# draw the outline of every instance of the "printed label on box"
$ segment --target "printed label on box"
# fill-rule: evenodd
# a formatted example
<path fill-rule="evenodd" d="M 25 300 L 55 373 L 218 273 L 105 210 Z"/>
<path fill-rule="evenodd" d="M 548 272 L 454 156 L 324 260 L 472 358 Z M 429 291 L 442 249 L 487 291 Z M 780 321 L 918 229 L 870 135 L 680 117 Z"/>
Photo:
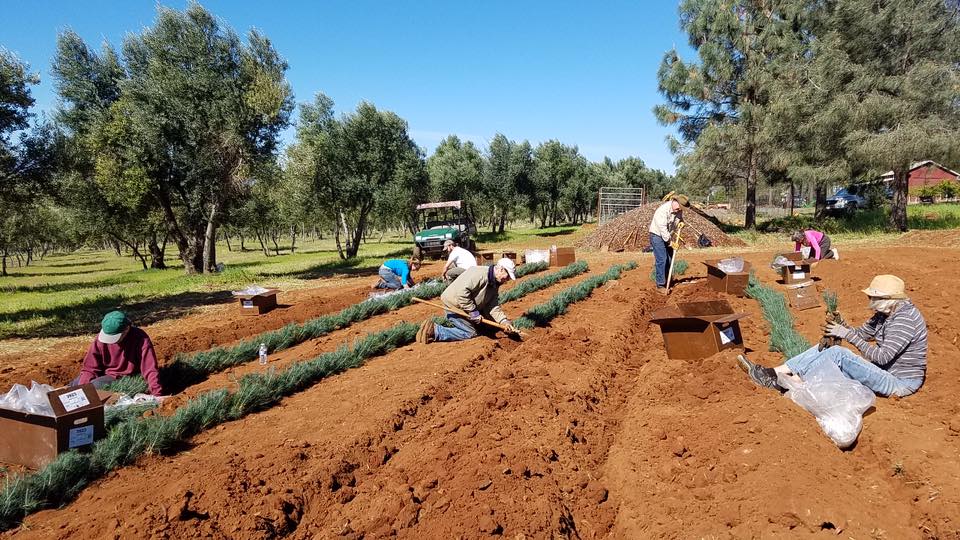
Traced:
<path fill-rule="evenodd" d="M 733 326 L 720 330 L 720 336 L 721 344 L 725 345 L 734 341 L 735 339 L 735 334 Z"/>
<path fill-rule="evenodd" d="M 254 306 L 253 300 L 242 300 L 241 303 L 242 304 L 242 308 L 253 308 Z"/>
<path fill-rule="evenodd" d="M 68 448 L 74 448 L 91 444 L 93 442 L 94 434 L 94 426 L 91 425 L 70 429 L 69 432 Z"/>
<path fill-rule="evenodd" d="M 71 412 L 82 407 L 90 405 L 90 402 L 81 388 L 61 395 L 58 397 L 63 405 L 66 412 Z"/>
<path fill-rule="evenodd" d="M 805 277 L 805 273 L 803 272 L 796 272 L 792 273 L 792 278 L 795 279 L 802 279 Z"/>

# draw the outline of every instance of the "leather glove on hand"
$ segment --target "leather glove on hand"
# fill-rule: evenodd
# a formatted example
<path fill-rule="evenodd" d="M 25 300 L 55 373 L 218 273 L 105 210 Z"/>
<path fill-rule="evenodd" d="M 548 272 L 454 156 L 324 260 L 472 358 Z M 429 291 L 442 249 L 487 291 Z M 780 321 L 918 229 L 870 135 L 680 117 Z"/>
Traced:
<path fill-rule="evenodd" d="M 507 320 L 504 324 L 505 328 L 505 331 L 510 334 L 520 334 L 520 330 L 514 326 L 513 326 L 512 322 L 508 321 Z"/>
<path fill-rule="evenodd" d="M 852 330 L 841 324 L 830 322 L 823 329 L 826 336 L 834 337 L 842 339 L 846 339 Z"/>
<path fill-rule="evenodd" d="M 470 321 L 474 323 L 478 324 L 482 321 L 482 317 L 479 311 L 475 310 L 469 313 L 469 315 Z"/>

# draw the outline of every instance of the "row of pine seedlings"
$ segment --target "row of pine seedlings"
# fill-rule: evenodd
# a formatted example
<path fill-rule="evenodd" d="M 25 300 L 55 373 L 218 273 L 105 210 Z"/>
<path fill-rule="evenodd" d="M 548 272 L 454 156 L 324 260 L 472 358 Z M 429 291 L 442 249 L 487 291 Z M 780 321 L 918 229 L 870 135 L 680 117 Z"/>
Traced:
<path fill-rule="evenodd" d="M 282 370 L 244 375 L 232 388 L 207 391 L 193 398 L 169 415 L 142 416 L 143 409 L 130 408 L 129 412 L 110 418 L 107 437 L 95 443 L 90 453 L 71 451 L 62 454 L 41 470 L 7 479 L 0 494 L 0 530 L 12 529 L 28 514 L 70 501 L 88 484 L 110 471 L 128 464 L 149 453 L 174 453 L 182 442 L 210 428 L 271 407 L 286 397 L 314 385 L 328 376 L 362 365 L 368 359 L 382 355 L 414 341 L 418 325 L 411 322 L 403 322 L 375 333 L 308 360 L 299 361 Z M 266 343 L 271 352 L 283 350 L 377 315 L 409 305 L 414 297 L 427 299 L 439 296 L 446 285 L 437 283 L 350 306 L 337 313 L 316 318 L 301 324 L 291 324 L 230 346 L 179 357 L 160 372 L 163 379 L 178 378 L 180 386 L 194 384 L 210 375 L 250 361 L 255 357 L 259 343 Z M 598 287 L 636 267 L 636 261 L 612 267 L 602 274 L 589 277 L 561 291 L 545 302 L 529 309 L 513 322 L 516 327 L 527 329 L 542 325 L 565 313 L 569 305 L 587 298 Z M 510 302 L 588 271 L 587 262 L 577 261 L 552 273 L 523 280 L 500 296 L 501 303 Z M 129 382 L 115 385 L 113 391 L 133 393 L 146 391 L 145 381 L 133 377 Z M 518 278 L 547 270 L 546 262 L 520 266 L 517 270 Z"/>

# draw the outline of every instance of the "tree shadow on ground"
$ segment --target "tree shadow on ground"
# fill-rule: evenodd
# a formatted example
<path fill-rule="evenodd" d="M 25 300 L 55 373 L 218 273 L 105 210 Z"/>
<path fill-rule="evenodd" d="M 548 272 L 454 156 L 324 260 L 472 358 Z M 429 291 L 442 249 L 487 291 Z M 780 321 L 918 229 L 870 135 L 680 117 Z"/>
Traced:
<path fill-rule="evenodd" d="M 56 268 L 76 267 L 85 266 L 90 266 L 102 264 L 108 262 L 103 259 L 96 260 L 84 261 L 80 262 L 66 263 L 49 264 L 43 265 L 43 267 Z"/>
<path fill-rule="evenodd" d="M 123 274 L 105 278 L 95 281 L 52 284 L 28 285 L 18 285 L 0 286 L 0 292 L 13 293 L 48 293 L 100 288 L 109 286 L 125 284 L 139 283 L 145 281 L 142 279 Z"/>
<path fill-rule="evenodd" d="M 27 338 L 72 336 L 94 333 L 99 330 L 99 325 L 104 314 L 113 310 L 123 310 L 135 325 L 142 326 L 163 320 L 179 318 L 189 313 L 200 306 L 226 303 L 234 299 L 230 291 L 217 291 L 215 292 L 188 292 L 157 299 L 131 299 L 115 294 L 94 297 L 75 304 L 45 309 L 22 310 L 6 314 L 0 315 L 0 323 L 17 323 L 36 318 L 46 319 L 41 323 L 22 330 L 14 329 L 8 332 L 0 333 L 0 339 L 15 337 Z"/>

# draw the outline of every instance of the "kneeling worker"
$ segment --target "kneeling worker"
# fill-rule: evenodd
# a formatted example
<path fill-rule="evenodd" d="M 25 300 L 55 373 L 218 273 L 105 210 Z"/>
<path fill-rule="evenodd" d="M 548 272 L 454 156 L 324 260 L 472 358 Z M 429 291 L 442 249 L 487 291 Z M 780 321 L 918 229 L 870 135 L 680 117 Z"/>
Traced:
<path fill-rule="evenodd" d="M 120 311 L 113 311 L 104 316 L 98 337 L 92 343 L 83 361 L 80 375 L 72 381 L 71 385 L 92 383 L 96 388 L 101 388 L 123 377 L 141 374 L 146 381 L 151 394 L 162 397 L 163 393 L 159 378 L 157 358 L 150 338 L 142 329 L 132 326 L 126 315 Z"/>
<path fill-rule="evenodd" d="M 452 240 L 445 240 L 443 247 L 449 254 L 448 260 L 443 269 L 442 274 L 443 278 L 449 282 L 454 280 L 466 270 L 477 266 L 476 259 L 471 252 L 459 246 Z"/>
<path fill-rule="evenodd" d="M 879 395 L 903 397 L 915 393 L 924 383 L 927 360 L 927 328 L 923 316 L 905 294 L 904 282 L 896 276 L 881 275 L 875 277 L 864 292 L 869 297 L 869 307 L 876 313 L 860 328 L 849 328 L 841 324 L 830 322 L 824 327 L 825 335 L 847 340 L 861 352 L 863 358 L 848 349 L 838 345 L 819 351 L 816 345 L 775 368 L 769 368 L 754 364 L 742 356 L 738 356 L 739 365 L 757 385 L 784 391 L 778 383 L 777 375 L 801 378 L 822 362 L 834 362 L 846 376 L 860 382 Z"/>
<path fill-rule="evenodd" d="M 429 343 L 433 341 L 458 341 L 470 339 L 476 336 L 483 317 L 491 318 L 495 321 L 507 327 L 507 332 L 518 333 L 499 305 L 499 285 L 515 278 L 515 263 L 507 258 L 502 258 L 493 266 L 476 266 L 466 270 L 448 286 L 440 297 L 447 310 L 446 317 L 453 327 L 438 326 L 430 319 L 422 323 L 417 335 L 417 341 L 421 343 Z M 460 310 L 470 315 L 468 319 L 449 310 Z"/>
<path fill-rule="evenodd" d="M 402 288 L 409 289 L 413 283 L 411 272 L 420 269 L 420 260 L 410 258 L 410 260 L 392 259 L 385 261 L 378 270 L 379 277 L 378 281 L 373 284 L 372 289 L 385 289 L 398 290 Z"/>

